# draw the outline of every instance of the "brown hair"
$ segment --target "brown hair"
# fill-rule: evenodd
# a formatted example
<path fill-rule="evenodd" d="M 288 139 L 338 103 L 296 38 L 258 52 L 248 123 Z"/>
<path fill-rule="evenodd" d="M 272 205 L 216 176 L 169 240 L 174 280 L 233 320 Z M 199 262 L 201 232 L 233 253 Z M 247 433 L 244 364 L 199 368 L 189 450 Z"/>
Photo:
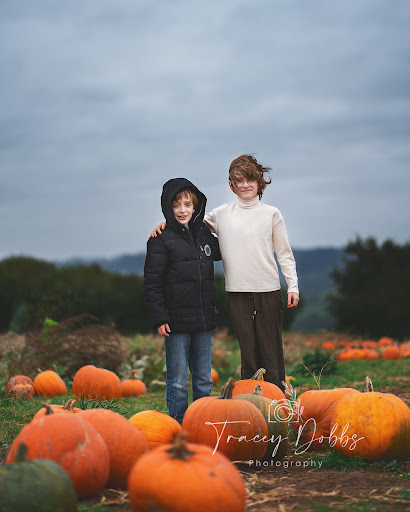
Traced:
<path fill-rule="evenodd" d="M 232 161 L 229 170 L 229 179 L 235 188 L 235 182 L 243 178 L 244 179 L 257 181 L 259 198 L 261 198 L 266 186 L 272 182 L 269 176 L 270 167 L 265 167 L 258 163 L 255 157 L 250 154 L 245 154 L 238 157 Z M 265 174 L 267 174 L 266 179 L 265 178 Z"/>
<path fill-rule="evenodd" d="M 180 190 L 172 199 L 172 203 L 173 203 L 180 200 L 184 197 L 189 197 L 192 201 L 194 209 L 196 209 L 198 205 L 198 199 L 196 195 L 191 189 L 187 188 Z"/>

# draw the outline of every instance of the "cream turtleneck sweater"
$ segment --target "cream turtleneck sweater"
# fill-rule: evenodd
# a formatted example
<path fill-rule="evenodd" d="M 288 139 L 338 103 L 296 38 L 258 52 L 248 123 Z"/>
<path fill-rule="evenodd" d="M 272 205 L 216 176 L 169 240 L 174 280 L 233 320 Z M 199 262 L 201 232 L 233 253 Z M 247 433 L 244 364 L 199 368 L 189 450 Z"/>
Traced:
<path fill-rule="evenodd" d="M 218 235 L 224 270 L 226 286 L 226 291 L 233 292 L 267 292 L 281 289 L 278 269 L 274 256 L 275 252 L 279 264 L 288 286 L 288 292 L 299 293 L 295 260 L 289 244 L 283 217 L 277 208 L 262 203 L 257 196 L 250 200 L 243 200 L 238 197 L 236 202 L 232 204 L 224 204 L 205 215 L 204 221 L 214 233 Z"/>

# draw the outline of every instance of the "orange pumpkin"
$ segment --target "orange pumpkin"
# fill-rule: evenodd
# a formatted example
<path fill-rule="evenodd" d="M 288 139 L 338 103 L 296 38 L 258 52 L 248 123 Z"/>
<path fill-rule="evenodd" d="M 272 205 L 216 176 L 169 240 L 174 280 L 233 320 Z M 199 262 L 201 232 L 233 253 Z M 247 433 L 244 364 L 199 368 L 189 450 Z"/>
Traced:
<path fill-rule="evenodd" d="M 6 460 L 6 464 L 15 462 L 16 454 L 19 446 L 23 443 L 27 445 L 27 460 L 39 459 L 39 458 L 51 460 L 57 463 L 68 473 L 79 496 L 83 497 L 96 494 L 103 490 L 107 481 L 109 472 L 109 456 L 107 447 L 102 438 L 91 424 L 81 418 L 76 414 L 49 414 L 27 424 L 21 431 L 12 444 Z"/>
<path fill-rule="evenodd" d="M 67 413 L 71 414 L 80 412 L 82 409 L 74 407 L 77 400 L 69 399 L 65 405 L 55 404 L 45 404 L 47 403 L 42 404 L 42 408 L 34 415 L 33 420 L 38 419 L 48 414 L 52 414 L 52 413 L 56 414 Z"/>
<path fill-rule="evenodd" d="M 372 360 L 378 360 L 380 357 L 379 353 L 375 350 L 370 348 L 366 348 L 362 351 L 364 351 L 365 359 Z"/>
<path fill-rule="evenodd" d="M 394 340 L 392 338 L 384 336 L 385 337 L 381 337 L 378 342 L 378 346 L 388 346 L 393 344 L 394 342 Z"/>
<path fill-rule="evenodd" d="M 115 398 L 120 399 L 122 395 L 121 388 L 121 382 L 118 376 L 112 371 L 96 367 L 92 365 L 86 365 L 78 370 L 74 377 L 73 384 L 73 394 L 80 398 L 84 393 L 84 398 L 87 399 L 110 400 Z"/>
<path fill-rule="evenodd" d="M 37 374 L 34 380 L 34 387 L 36 394 L 45 396 L 50 397 L 58 396 L 67 394 L 67 388 L 63 380 L 55 371 L 51 370 L 47 370 Z"/>
<path fill-rule="evenodd" d="M 213 382 L 213 386 L 216 386 L 219 381 L 219 375 L 217 371 L 213 368 L 211 368 L 211 377 Z"/>
<path fill-rule="evenodd" d="M 129 497 L 133 511 L 161 510 L 171 512 L 196 512 L 200 511 L 213 512 L 244 512 L 246 507 L 246 489 L 242 478 L 237 468 L 223 455 L 206 446 L 198 444 L 185 443 L 180 433 L 172 445 L 168 444 L 149 452 L 141 457 L 134 466 L 129 477 L 128 484 Z"/>
<path fill-rule="evenodd" d="M 268 433 L 267 424 L 261 411 L 253 404 L 245 400 L 232 400 L 232 392 L 235 385 L 232 376 L 222 390 L 221 397 L 204 397 L 196 400 L 188 407 L 183 418 L 182 427 L 187 433 L 188 441 L 196 443 L 205 444 L 222 453 L 232 460 L 238 460 L 242 461 L 263 459 L 267 448 Z"/>
<path fill-rule="evenodd" d="M 148 448 L 147 442 L 142 432 L 132 426 L 128 420 L 119 413 L 105 409 L 100 408 L 84 410 L 79 413 L 80 417 L 93 425 L 105 442 L 109 453 L 110 467 L 109 476 L 107 484 L 110 487 L 126 489 L 127 485 L 127 480 L 132 467 L 139 458 Z"/>
<path fill-rule="evenodd" d="M 147 393 L 147 388 L 143 381 L 137 378 L 136 376 L 138 372 L 137 370 L 131 370 L 130 378 L 125 380 L 121 382 L 121 388 L 122 396 L 134 396 L 143 395 Z"/>
<path fill-rule="evenodd" d="M 7 384 L 7 393 L 10 398 L 17 398 L 28 399 L 34 397 L 35 393 L 33 382 L 30 378 L 24 375 L 17 375 L 11 378 L 10 378 Z"/>
<path fill-rule="evenodd" d="M 296 443 L 298 451 L 302 453 L 308 450 L 323 450 L 328 446 L 331 429 L 331 423 L 333 411 L 336 405 L 341 398 L 347 395 L 354 394 L 361 394 L 357 390 L 350 388 L 338 388 L 330 390 L 310 390 L 303 393 L 299 396 L 293 407 L 291 425 L 293 431 L 296 437 Z"/>
<path fill-rule="evenodd" d="M 135 414 L 128 420 L 131 424 L 142 432 L 148 443 L 148 448 L 152 449 L 165 444 L 171 443 L 177 433 L 181 432 L 181 425 L 175 419 L 164 413 L 153 410 L 146 410 Z"/>
<path fill-rule="evenodd" d="M 377 460 L 391 460 L 405 457 L 410 452 L 410 409 L 400 398 L 392 394 L 373 391 L 373 387 L 370 378 L 366 376 L 365 383 L 365 393 L 351 394 L 339 400 L 334 409 L 331 425 L 332 431 L 334 431 L 334 449 L 349 456 L 360 456 L 372 461 Z"/>
<path fill-rule="evenodd" d="M 392 345 L 388 345 L 382 352 L 382 356 L 384 359 L 393 360 L 397 360 L 401 358 L 401 355 L 399 346 L 394 344 Z"/>

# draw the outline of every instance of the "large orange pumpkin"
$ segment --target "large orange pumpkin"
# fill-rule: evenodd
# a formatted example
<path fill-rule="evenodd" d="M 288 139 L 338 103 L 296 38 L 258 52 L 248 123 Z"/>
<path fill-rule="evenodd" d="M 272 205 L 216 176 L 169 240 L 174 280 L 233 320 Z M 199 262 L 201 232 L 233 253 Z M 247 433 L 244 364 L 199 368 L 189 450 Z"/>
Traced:
<path fill-rule="evenodd" d="M 248 401 L 257 407 L 262 412 L 268 427 L 268 439 L 266 452 L 264 458 L 267 460 L 282 460 L 287 453 L 289 448 L 288 429 L 288 423 L 282 408 L 279 404 L 263 396 L 261 386 L 257 384 L 252 394 L 235 395 L 234 399 L 243 399 Z"/>
<path fill-rule="evenodd" d="M 87 496 L 97 494 L 103 490 L 107 481 L 109 472 L 109 456 L 107 447 L 104 441 L 92 425 L 75 414 L 49 414 L 31 422 L 24 427 L 11 445 L 7 458 L 5 463 L 14 463 L 19 445 L 23 443 L 27 445 L 27 460 L 37 459 L 41 458 L 51 460 L 59 464 L 68 473 L 79 496 Z"/>
<path fill-rule="evenodd" d="M 133 511 L 146 511 L 161 510 L 171 512 L 196 512 L 200 511 L 213 512 L 244 512 L 246 505 L 246 489 L 242 478 L 236 467 L 223 455 L 217 452 L 213 453 L 212 449 L 207 446 L 184 442 L 180 433 L 172 445 L 168 444 L 147 453 L 138 460 L 131 472 L 128 483 L 129 497 Z"/>
<path fill-rule="evenodd" d="M 109 370 L 96 367 L 92 365 L 86 365 L 78 370 L 74 377 L 73 384 L 73 393 L 78 397 L 84 396 L 85 399 L 111 400 L 115 398 L 118 399 L 122 397 L 121 386 L 121 382 L 118 376 L 113 372 Z"/>
<path fill-rule="evenodd" d="M 286 417 L 289 413 L 289 407 L 284 392 L 279 387 L 272 383 L 265 381 L 263 376 L 266 372 L 265 368 L 260 368 L 252 377 L 251 379 L 245 379 L 235 382 L 235 386 L 232 393 L 233 397 L 239 394 L 251 394 L 254 390 L 256 385 L 259 384 L 262 390 L 262 395 L 270 399 L 278 402 L 283 407 Z"/>
<path fill-rule="evenodd" d="M 400 398 L 392 394 L 373 391 L 370 378 L 366 376 L 365 383 L 365 393 L 351 394 L 339 400 L 334 409 L 331 425 L 333 436 L 334 449 L 349 456 L 359 456 L 371 460 L 389 460 L 406 457 L 410 450 L 410 409 Z"/>
<path fill-rule="evenodd" d="M 134 464 L 139 458 L 148 448 L 147 442 L 142 432 L 135 428 L 130 423 L 125 417 L 118 413 L 110 410 L 98 408 L 85 410 L 80 412 L 79 416 L 93 425 L 106 443 L 108 449 L 110 462 L 110 471 L 107 486 L 117 488 L 126 488 L 129 474 Z"/>
<path fill-rule="evenodd" d="M 36 394 L 45 396 L 50 397 L 58 396 L 67 394 L 67 388 L 63 380 L 55 371 L 51 370 L 48 370 L 38 373 L 34 379 L 34 387 Z"/>
<path fill-rule="evenodd" d="M 147 388 L 143 381 L 137 378 L 137 370 L 132 370 L 129 378 L 121 382 L 121 388 L 122 396 L 136 396 L 143 395 L 147 393 Z"/>
<path fill-rule="evenodd" d="M 76 400 L 70 399 L 65 405 L 57 404 L 49 404 L 43 403 L 41 409 L 34 415 L 33 420 L 38 419 L 47 414 L 52 414 L 71 413 L 69 414 L 77 413 L 81 411 L 81 409 L 75 407 Z"/>
<path fill-rule="evenodd" d="M 9 398 L 17 398 L 28 399 L 33 397 L 35 393 L 33 382 L 28 376 L 22 375 L 17 375 L 11 378 L 10 378 L 7 384 L 7 390 Z"/>
<path fill-rule="evenodd" d="M 222 453 L 232 460 L 240 461 L 259 460 L 263 458 L 267 449 L 268 431 L 267 424 L 260 410 L 253 404 L 245 400 L 232 400 L 232 394 L 235 384 L 231 376 L 228 382 L 223 388 L 220 397 L 204 397 L 196 400 L 188 407 L 183 418 L 182 427 L 187 433 L 187 439 L 191 442 L 205 444 Z"/>
<path fill-rule="evenodd" d="M 347 395 L 354 394 L 361 394 L 353 388 L 337 388 L 330 390 L 310 390 L 303 393 L 299 396 L 292 409 L 292 415 L 291 426 L 296 438 L 297 451 L 302 453 L 307 450 L 324 450 L 329 444 L 329 438 L 331 430 L 331 423 L 333 411 L 339 399 Z"/>
<path fill-rule="evenodd" d="M 135 414 L 128 420 L 131 424 L 142 432 L 148 443 L 148 448 L 152 449 L 165 444 L 171 443 L 177 433 L 181 432 L 181 425 L 175 419 L 164 413 L 153 410 L 146 410 Z"/>

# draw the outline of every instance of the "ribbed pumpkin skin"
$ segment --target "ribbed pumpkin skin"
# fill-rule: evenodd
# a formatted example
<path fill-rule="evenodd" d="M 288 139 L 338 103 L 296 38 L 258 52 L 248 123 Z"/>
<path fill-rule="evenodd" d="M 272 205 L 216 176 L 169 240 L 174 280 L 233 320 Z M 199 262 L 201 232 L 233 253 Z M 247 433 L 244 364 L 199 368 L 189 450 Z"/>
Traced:
<path fill-rule="evenodd" d="M 80 397 L 84 394 L 85 399 L 111 400 L 115 398 L 120 399 L 122 395 L 121 388 L 121 382 L 118 376 L 112 371 L 96 367 L 92 365 L 86 365 L 78 370 L 78 371 L 74 377 L 72 391 L 75 396 Z"/>
<path fill-rule="evenodd" d="M 77 496 L 72 483 L 67 473 L 57 463 L 47 460 L 35 460 L 31 461 L 21 462 L 0 467 L 0 511 L 5 512 L 77 512 Z"/>
<path fill-rule="evenodd" d="M 16 453 L 21 442 L 27 445 L 27 459 L 29 460 L 41 458 L 51 460 L 58 463 L 68 473 L 79 496 L 87 496 L 96 494 L 103 490 L 107 481 L 109 472 L 109 457 L 108 450 L 102 438 L 91 424 L 78 417 L 78 414 L 50 414 L 31 422 L 24 427 L 12 444 L 6 460 L 6 464 L 15 462 Z"/>
<path fill-rule="evenodd" d="M 408 406 L 398 397 L 392 394 L 375 392 L 371 391 L 347 396 L 338 401 L 334 410 L 331 423 L 335 430 L 335 435 L 338 439 L 334 447 L 336 451 L 342 452 L 349 456 L 359 456 L 371 461 L 382 460 L 390 460 L 398 458 L 404 458 L 410 450 L 410 411 Z M 344 447 L 341 439 L 343 430 L 350 439 Z M 364 437 L 355 444 L 351 440 L 354 435 L 357 439 Z"/>
<path fill-rule="evenodd" d="M 263 415 L 267 424 L 269 442 L 266 443 L 266 451 L 264 457 L 265 460 L 283 460 L 289 449 L 288 428 L 288 424 L 284 413 L 282 407 L 264 396 L 253 393 L 251 394 L 235 395 L 234 400 L 238 399 L 247 400 L 258 408 Z"/>
<path fill-rule="evenodd" d="M 203 397 L 193 402 L 186 411 L 182 423 L 182 429 L 187 432 L 187 441 L 208 445 L 214 450 L 216 446 L 218 451 L 232 460 L 238 461 L 259 460 L 263 458 L 266 452 L 267 443 L 262 441 L 256 442 L 264 437 L 267 441 L 268 431 L 267 424 L 262 414 L 256 406 L 245 400 L 224 399 L 220 397 Z M 246 440 L 238 441 L 242 436 L 246 436 Z M 233 435 L 236 439 L 228 438 Z M 224 422 L 227 422 L 224 429 Z"/>
<path fill-rule="evenodd" d="M 81 411 L 81 409 L 73 406 L 71 407 L 67 407 L 67 404 L 63 405 L 59 404 L 52 404 L 48 405 L 52 410 L 53 414 L 73 414 L 77 413 Z M 43 407 L 34 415 L 33 420 L 38 419 L 42 417 L 47 414 L 47 407 Z"/>
<path fill-rule="evenodd" d="M 122 396 L 133 396 L 146 395 L 147 391 L 146 385 L 139 379 L 133 378 L 135 379 L 127 379 L 121 382 L 121 388 Z"/>
<path fill-rule="evenodd" d="M 192 453 L 187 460 L 173 459 L 168 451 L 173 445 L 165 445 L 143 455 L 135 465 L 131 472 L 128 483 L 129 496 L 133 511 L 148 511 L 161 510 L 169 512 L 244 512 L 246 505 L 246 492 L 243 480 L 237 468 L 224 456 L 217 452 L 213 455 L 211 448 L 197 444 L 187 443 L 186 447 Z"/>
<path fill-rule="evenodd" d="M 127 486 L 127 480 L 130 472 L 133 466 L 140 456 L 148 450 L 148 445 L 143 433 L 131 425 L 129 421 L 119 413 L 105 409 L 90 409 L 79 412 L 80 417 L 93 425 L 105 442 L 108 449 L 110 462 L 110 469 L 107 487 L 121 488 L 125 489 Z"/>
<path fill-rule="evenodd" d="M 146 410 L 135 414 L 128 420 L 131 424 L 142 432 L 147 441 L 149 450 L 165 444 L 171 443 L 176 435 L 181 431 L 181 426 L 175 419 L 164 413 L 153 410 Z"/>
<path fill-rule="evenodd" d="M 11 378 L 10 378 L 7 384 L 7 390 L 9 398 L 18 398 L 27 399 L 32 398 L 35 394 L 34 386 L 33 382 L 29 377 L 22 375 L 17 375 Z"/>
<path fill-rule="evenodd" d="M 330 390 L 313 390 L 307 391 L 301 394 L 293 406 L 291 424 L 292 429 L 297 439 L 297 446 L 300 451 L 317 451 L 324 450 L 329 444 L 328 439 L 330 434 L 332 417 L 336 404 L 340 399 L 348 395 L 353 394 L 360 395 L 360 392 L 352 388 L 337 388 Z M 301 429 L 299 436 L 299 428 Z"/>
<path fill-rule="evenodd" d="M 57 373 L 52 370 L 48 370 L 38 373 L 34 380 L 34 386 L 35 392 L 39 395 L 43 395 L 48 397 L 59 396 L 67 394 L 67 388 L 63 380 Z"/>

